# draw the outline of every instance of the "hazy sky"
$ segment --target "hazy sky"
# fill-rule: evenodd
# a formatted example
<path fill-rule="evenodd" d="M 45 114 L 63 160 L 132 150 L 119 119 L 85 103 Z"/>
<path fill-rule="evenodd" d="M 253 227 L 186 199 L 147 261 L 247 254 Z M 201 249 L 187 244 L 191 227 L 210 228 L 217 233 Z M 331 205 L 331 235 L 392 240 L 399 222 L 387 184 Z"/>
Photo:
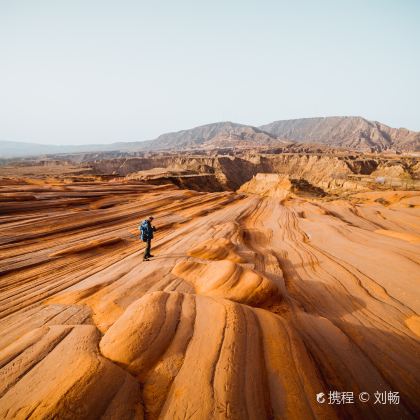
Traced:
<path fill-rule="evenodd" d="M 420 0 L 255 0 L 193 1 L 63 0 L 0 0 L 0 139 L 7 140 L 62 144 L 103 143 L 151 139 L 162 133 L 225 120 L 258 125 L 280 119 L 337 115 L 360 115 L 392 126 L 420 130 Z"/>

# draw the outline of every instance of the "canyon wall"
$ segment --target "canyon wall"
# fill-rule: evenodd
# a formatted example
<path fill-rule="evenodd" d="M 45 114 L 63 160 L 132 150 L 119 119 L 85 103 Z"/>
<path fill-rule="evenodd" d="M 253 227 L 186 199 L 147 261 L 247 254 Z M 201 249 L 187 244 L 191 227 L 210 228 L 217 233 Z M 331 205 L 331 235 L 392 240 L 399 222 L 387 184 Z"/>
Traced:
<path fill-rule="evenodd" d="M 272 155 L 250 154 L 243 157 L 222 156 L 212 157 L 190 156 L 171 156 L 147 158 L 116 159 L 96 161 L 87 163 L 98 174 L 110 174 L 125 176 L 141 171 L 149 170 L 155 168 L 164 168 L 175 171 L 189 170 L 199 174 L 213 174 L 215 178 L 215 183 L 227 190 L 236 190 L 258 173 L 274 173 L 288 176 L 294 179 L 302 179 L 316 186 L 327 190 L 342 189 L 361 189 L 365 187 L 358 184 L 354 177 L 359 175 L 384 176 L 389 176 L 406 179 L 416 179 L 420 178 L 418 162 L 414 159 L 402 158 L 398 160 L 381 158 L 366 158 L 354 156 L 340 156 L 330 155 L 285 153 Z"/>

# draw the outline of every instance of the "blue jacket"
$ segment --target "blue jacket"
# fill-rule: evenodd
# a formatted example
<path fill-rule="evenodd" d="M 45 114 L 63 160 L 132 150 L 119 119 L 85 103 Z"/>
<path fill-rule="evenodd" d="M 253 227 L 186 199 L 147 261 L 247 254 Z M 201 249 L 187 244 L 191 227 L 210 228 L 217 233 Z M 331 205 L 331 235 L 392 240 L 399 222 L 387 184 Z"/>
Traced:
<path fill-rule="evenodd" d="M 145 242 L 149 240 L 153 239 L 153 233 L 155 229 L 151 224 L 149 220 L 144 220 L 139 226 L 141 240 Z"/>

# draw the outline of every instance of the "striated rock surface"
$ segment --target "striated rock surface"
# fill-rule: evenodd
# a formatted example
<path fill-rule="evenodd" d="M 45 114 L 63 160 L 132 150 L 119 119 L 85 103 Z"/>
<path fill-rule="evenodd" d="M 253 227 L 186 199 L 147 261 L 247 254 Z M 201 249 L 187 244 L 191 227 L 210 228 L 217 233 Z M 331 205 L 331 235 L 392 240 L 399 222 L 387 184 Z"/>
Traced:
<path fill-rule="evenodd" d="M 1 384 L 0 414 L 1 418 L 89 418 L 119 419 L 143 418 L 140 387 L 137 381 L 125 371 L 102 356 L 98 351 L 99 335 L 95 327 L 87 325 L 83 326 L 57 325 L 35 329 L 18 339 L 0 352 Z"/>
<path fill-rule="evenodd" d="M 90 181 L 68 182 L 44 179 L 4 181 L 0 186 L 0 418 L 111 418 L 115 419 L 150 418 L 317 418 L 321 419 L 362 418 L 417 418 L 419 413 L 420 289 L 420 193 L 416 191 L 378 191 L 348 192 L 341 196 L 299 196 L 291 179 L 272 174 L 256 176 L 250 171 L 249 185 L 242 191 L 199 192 L 168 185 L 148 185 L 136 180 Z M 138 223 L 149 215 L 155 216 L 156 232 L 150 261 L 142 263 L 143 243 L 138 240 Z M 330 405 L 317 403 L 315 394 L 331 391 L 355 392 L 355 404 Z M 400 404 L 375 404 L 374 392 L 398 391 Z M 358 392 L 369 392 L 372 401 L 363 404 L 357 400 Z M 291 194 L 280 199 L 275 189 L 287 189 L 291 183 Z M 269 165 L 264 156 L 245 164 Z M 312 168 L 315 181 L 320 163 L 315 159 Z M 339 161 L 338 170 L 350 170 L 348 164 Z M 281 169 L 283 157 L 270 163 Z"/>
<path fill-rule="evenodd" d="M 191 283 L 194 287 L 197 294 L 223 298 L 253 306 L 259 306 L 271 299 L 279 298 L 279 290 L 275 283 L 262 275 L 249 268 L 243 267 L 236 263 L 228 260 L 221 260 L 205 264 L 189 261 L 183 261 L 177 264 L 172 271 L 177 276 Z"/>
<path fill-rule="evenodd" d="M 263 196 L 275 197 L 281 200 L 286 199 L 289 195 L 292 188 L 292 184 L 290 180 L 287 176 L 283 176 L 276 174 L 267 174 L 259 173 L 250 180 L 250 181 L 242 185 L 239 190 L 240 192 L 257 194 Z"/>
<path fill-rule="evenodd" d="M 197 295 L 162 292 L 154 292 L 133 303 L 104 336 L 100 345 L 103 354 L 126 368 L 142 381 L 146 418 L 176 418 L 180 417 L 205 418 L 300 418 L 324 415 L 333 418 L 333 413 L 328 410 L 322 410 L 314 400 L 298 397 L 302 392 L 314 393 L 321 385 L 318 381 L 314 367 L 306 354 L 302 343 L 283 319 L 267 312 L 221 299 L 215 299 Z"/>

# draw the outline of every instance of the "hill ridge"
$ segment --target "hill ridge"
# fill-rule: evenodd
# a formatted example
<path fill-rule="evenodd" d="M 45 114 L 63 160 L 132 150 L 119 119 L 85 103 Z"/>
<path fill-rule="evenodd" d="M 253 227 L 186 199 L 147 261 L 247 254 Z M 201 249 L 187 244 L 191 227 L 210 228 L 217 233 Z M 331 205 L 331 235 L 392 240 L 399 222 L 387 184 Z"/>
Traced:
<path fill-rule="evenodd" d="M 109 144 L 69 145 L 49 145 L 24 142 L 0 141 L 0 157 L 5 158 L 43 155 L 47 154 L 93 152 L 132 152 L 154 150 L 184 150 L 200 148 L 248 147 L 282 144 L 296 142 L 322 144 L 332 147 L 339 147 L 362 152 L 409 152 L 420 151 L 420 132 L 412 131 L 405 128 L 393 128 L 378 121 L 372 121 L 360 116 L 330 116 L 326 117 L 309 117 L 274 121 L 265 125 L 256 126 L 226 121 L 205 124 L 188 129 L 165 133 L 152 140 L 127 142 L 117 142 Z"/>

